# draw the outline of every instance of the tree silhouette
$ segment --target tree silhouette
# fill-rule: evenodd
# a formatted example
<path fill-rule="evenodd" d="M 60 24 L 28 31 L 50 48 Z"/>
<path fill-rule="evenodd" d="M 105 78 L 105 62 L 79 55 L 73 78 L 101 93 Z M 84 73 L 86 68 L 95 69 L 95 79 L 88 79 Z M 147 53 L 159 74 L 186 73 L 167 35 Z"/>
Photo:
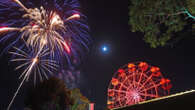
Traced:
<path fill-rule="evenodd" d="M 90 102 L 86 97 L 82 95 L 82 94 L 78 88 L 71 89 L 68 89 L 64 83 L 64 81 L 54 77 L 51 78 L 35 85 L 35 87 L 30 87 L 30 89 L 28 91 L 27 96 L 25 100 L 25 106 L 31 110 L 71 110 L 83 110 L 87 109 Z"/>
<path fill-rule="evenodd" d="M 169 40 L 176 39 L 176 36 L 172 35 L 183 30 L 186 25 L 190 25 L 192 27 L 190 32 L 194 32 L 193 29 L 195 29 L 195 25 L 193 23 L 195 20 L 194 16 L 195 14 L 195 0 L 130 0 L 131 3 L 129 7 L 129 25 L 131 26 L 131 30 L 134 32 L 138 31 L 144 33 L 144 40 L 145 42 L 150 44 L 151 47 L 155 48 L 159 46 L 164 46 Z"/>
<path fill-rule="evenodd" d="M 53 77 L 48 80 L 46 80 L 38 84 L 34 87 L 30 87 L 32 88 L 28 90 L 27 96 L 25 101 L 25 105 L 33 110 L 65 110 L 73 105 L 74 100 L 70 97 L 71 92 L 66 87 L 63 81 L 54 77 Z"/>

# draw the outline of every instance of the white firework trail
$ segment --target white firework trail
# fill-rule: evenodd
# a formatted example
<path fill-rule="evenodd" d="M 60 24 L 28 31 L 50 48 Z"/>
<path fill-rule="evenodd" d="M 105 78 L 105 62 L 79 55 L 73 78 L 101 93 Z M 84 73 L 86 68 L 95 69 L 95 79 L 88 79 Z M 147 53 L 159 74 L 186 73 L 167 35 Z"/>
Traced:
<path fill-rule="evenodd" d="M 56 70 L 57 72 L 57 68 L 58 66 L 54 60 L 50 60 L 46 59 L 47 57 L 50 53 L 49 49 L 41 50 L 43 51 L 38 51 L 38 53 L 34 52 L 31 53 L 33 53 L 32 55 L 25 52 L 15 47 L 15 49 L 19 52 L 9 52 L 12 54 L 16 56 L 18 56 L 21 58 L 16 58 L 11 60 L 11 61 L 16 62 L 25 62 L 16 67 L 16 70 L 20 69 L 24 67 L 25 67 L 25 69 L 22 74 L 21 74 L 19 78 L 23 78 L 21 83 L 20 84 L 13 97 L 7 109 L 8 110 L 9 110 L 17 94 L 24 82 L 24 81 L 28 81 L 29 78 L 32 73 L 34 74 L 34 84 L 36 81 L 36 75 L 38 74 L 39 77 L 42 82 L 42 78 L 43 80 L 41 73 L 47 79 L 48 79 L 47 72 L 51 74 L 52 74 L 52 71 L 49 69 Z"/>
<path fill-rule="evenodd" d="M 39 76 L 42 81 L 42 79 L 41 72 L 47 79 L 47 76 L 46 71 L 52 74 L 52 72 L 50 69 L 56 70 L 58 66 L 54 60 L 49 60 L 43 59 L 48 55 L 54 55 L 54 53 L 56 49 L 60 51 L 60 52 L 67 51 L 67 53 L 70 53 L 70 48 L 66 40 L 60 33 L 66 33 L 66 28 L 64 24 L 63 23 L 76 18 L 80 18 L 80 14 L 75 14 L 71 16 L 64 20 L 61 19 L 59 15 L 55 12 L 50 12 L 46 11 L 41 5 L 40 9 L 36 8 L 33 8 L 35 9 L 25 7 L 19 0 L 12 0 L 16 3 L 20 5 L 22 9 L 26 12 L 22 17 L 30 20 L 30 22 L 26 25 L 20 28 L 18 27 L 0 27 L 0 33 L 3 33 L 15 31 L 21 32 L 22 34 L 21 38 L 23 39 L 25 43 L 28 48 L 33 48 L 34 52 L 32 56 L 29 54 L 17 48 L 14 48 L 19 52 L 10 52 L 10 53 L 15 55 L 16 56 L 23 57 L 21 58 L 10 60 L 15 62 L 18 61 L 22 62 L 20 61 L 26 62 L 16 67 L 16 69 L 25 68 L 25 69 L 19 78 L 23 78 L 21 83 L 20 84 L 13 97 L 7 108 L 7 110 L 9 110 L 22 85 L 23 85 L 24 81 L 28 81 L 28 80 L 33 71 L 34 73 L 34 82 L 36 82 L 36 74 L 38 73 Z"/>

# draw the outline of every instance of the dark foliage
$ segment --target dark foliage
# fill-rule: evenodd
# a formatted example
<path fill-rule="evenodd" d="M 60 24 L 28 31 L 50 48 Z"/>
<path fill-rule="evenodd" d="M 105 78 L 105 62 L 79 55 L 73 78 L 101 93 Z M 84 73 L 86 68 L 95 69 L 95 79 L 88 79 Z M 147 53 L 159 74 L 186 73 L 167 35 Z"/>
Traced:
<path fill-rule="evenodd" d="M 56 110 L 66 110 L 66 108 L 68 108 L 73 104 L 73 100 L 70 97 L 70 92 L 66 87 L 63 81 L 54 77 L 53 77 L 48 80 L 46 80 L 38 84 L 34 87 L 30 87 L 32 88 L 28 90 L 28 92 L 27 97 L 25 101 L 25 105 L 33 110 L 51 110 L 55 109 Z"/>

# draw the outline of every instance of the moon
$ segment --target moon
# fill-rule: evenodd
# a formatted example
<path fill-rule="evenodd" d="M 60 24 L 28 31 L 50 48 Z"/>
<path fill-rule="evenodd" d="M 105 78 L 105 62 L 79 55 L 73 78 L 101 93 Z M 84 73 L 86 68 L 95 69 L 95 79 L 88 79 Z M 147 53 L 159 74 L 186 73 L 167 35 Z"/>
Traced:
<path fill-rule="evenodd" d="M 101 50 L 103 51 L 101 52 L 105 52 L 103 53 L 108 52 L 108 47 L 104 45 L 105 46 L 102 46 Z"/>

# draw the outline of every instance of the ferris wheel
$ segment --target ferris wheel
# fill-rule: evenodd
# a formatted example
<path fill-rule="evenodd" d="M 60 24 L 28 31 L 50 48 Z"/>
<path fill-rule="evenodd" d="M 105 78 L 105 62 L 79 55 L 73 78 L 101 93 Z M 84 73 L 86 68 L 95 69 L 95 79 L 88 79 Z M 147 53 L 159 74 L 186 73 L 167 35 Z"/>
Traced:
<path fill-rule="evenodd" d="M 132 105 L 144 101 L 159 97 L 168 95 L 170 90 L 172 86 L 169 79 L 163 77 L 160 71 L 160 68 L 153 66 L 148 65 L 146 62 L 136 62 L 134 63 L 130 63 L 125 65 L 118 70 L 113 76 L 108 88 L 108 93 L 107 104 L 109 109 L 122 107 Z"/>

